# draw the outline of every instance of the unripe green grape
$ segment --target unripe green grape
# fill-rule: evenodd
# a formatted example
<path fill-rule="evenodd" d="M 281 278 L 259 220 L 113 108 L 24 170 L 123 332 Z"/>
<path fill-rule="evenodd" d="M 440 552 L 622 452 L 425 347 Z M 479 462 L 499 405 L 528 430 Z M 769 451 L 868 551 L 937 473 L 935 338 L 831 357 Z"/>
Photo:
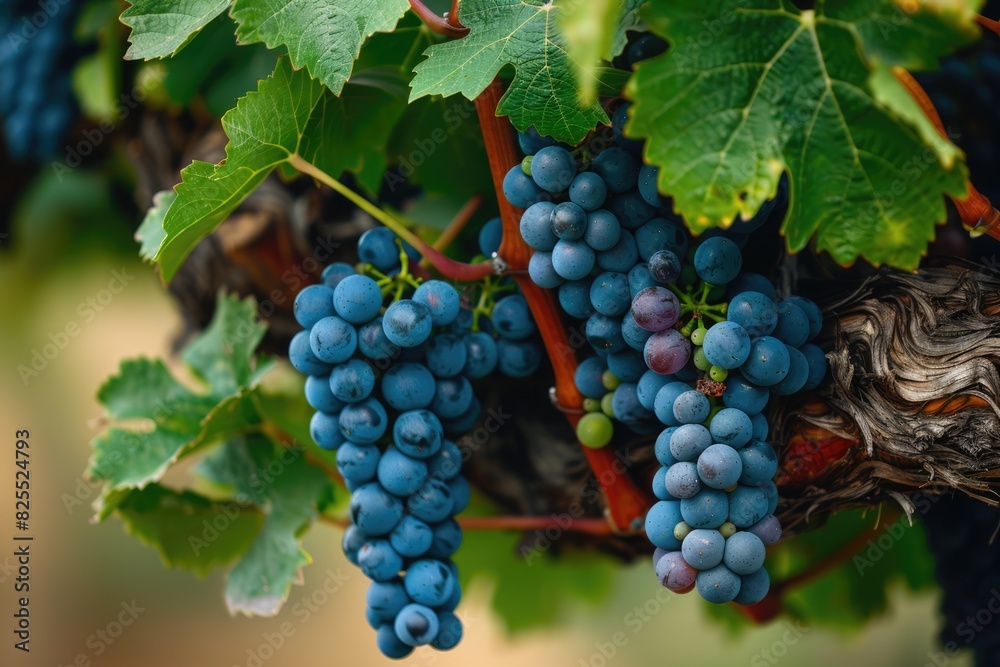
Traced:
<path fill-rule="evenodd" d="M 724 382 L 728 378 L 729 370 L 713 365 L 709 370 L 709 375 L 712 380 L 716 382 Z"/>
<path fill-rule="evenodd" d="M 691 532 L 692 528 L 687 522 L 681 521 L 675 527 L 673 532 L 675 539 L 682 541 L 687 535 Z"/>
<path fill-rule="evenodd" d="M 586 412 L 596 412 L 601 410 L 601 403 L 599 399 L 589 398 L 585 398 L 583 403 L 583 407 Z"/>
<path fill-rule="evenodd" d="M 592 412 L 582 417 L 578 423 L 576 431 L 578 440 L 585 446 L 596 449 L 606 446 L 611 440 L 614 430 L 612 420 L 601 412 Z"/>
<path fill-rule="evenodd" d="M 621 382 L 610 370 L 605 370 L 602 376 L 602 385 L 609 391 L 613 391 L 620 386 Z"/>
<path fill-rule="evenodd" d="M 711 362 L 709 361 L 704 352 L 703 348 L 697 347 L 692 356 L 693 363 L 698 370 L 704 371 L 708 371 L 712 366 Z"/>
<path fill-rule="evenodd" d="M 737 530 L 736 526 L 732 522 L 726 521 L 718 528 L 719 532 L 724 536 L 722 537 L 728 538 L 735 534 Z"/>
<path fill-rule="evenodd" d="M 531 168 L 533 157 L 532 155 L 528 155 L 522 160 L 521 165 L 522 170 L 525 175 L 530 177 L 532 175 Z"/>
<path fill-rule="evenodd" d="M 690 338 L 692 343 L 697 346 L 703 345 L 704 341 L 705 335 L 708 331 L 703 326 L 699 325 L 691 334 Z"/>
<path fill-rule="evenodd" d="M 602 398 L 600 402 L 601 411 L 610 418 L 614 418 L 615 416 L 613 408 L 613 393 L 607 393 Z"/>

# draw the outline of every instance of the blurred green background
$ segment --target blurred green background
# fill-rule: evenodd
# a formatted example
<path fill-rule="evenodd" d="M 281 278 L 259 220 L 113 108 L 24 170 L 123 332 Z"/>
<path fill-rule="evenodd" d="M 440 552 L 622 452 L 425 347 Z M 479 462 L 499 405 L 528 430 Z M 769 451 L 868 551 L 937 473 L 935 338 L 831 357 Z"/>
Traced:
<path fill-rule="evenodd" d="M 98 495 L 82 476 L 89 454 L 89 441 L 103 426 L 94 391 L 125 357 L 168 356 L 181 319 L 153 270 L 137 261 L 132 234 L 138 212 L 111 200 L 112 176 L 80 172 L 60 181 L 44 178 L 23 199 L 0 256 L 0 320 L 3 324 L 0 351 L 0 488 L 2 525 L 0 554 L 0 665 L 190 666 L 195 667 L 353 665 L 383 665 L 363 615 L 366 580 L 341 556 L 339 529 L 320 524 L 308 534 L 304 545 L 314 560 L 277 619 L 230 618 L 222 600 L 223 572 L 204 579 L 164 568 L 156 552 L 126 534 L 117 519 L 93 526 L 89 505 Z M 560 603 L 556 626 L 509 633 L 489 605 L 493 584 L 482 580 L 470 589 L 458 610 L 466 625 L 465 641 L 453 652 L 417 651 L 401 665 L 662 665 L 769 665 L 841 667 L 845 664 L 918 667 L 933 663 L 940 621 L 936 593 L 912 594 L 897 583 L 891 590 L 889 610 L 857 633 L 778 622 L 737 633 L 707 615 L 707 607 L 694 596 L 672 597 L 656 585 L 648 561 L 621 567 L 608 596 L 597 607 Z M 14 431 L 30 429 L 32 478 L 31 652 L 28 656 L 11 648 L 15 596 L 12 566 Z M 69 323 L 78 323 L 80 330 L 37 376 L 25 383 L 17 370 Z M 86 304 L 106 287 L 115 270 L 135 276 L 125 289 L 91 316 Z M 332 578 L 343 583 L 331 595 L 323 591 Z M 966 657 L 948 660 L 950 665 L 969 665 Z"/>

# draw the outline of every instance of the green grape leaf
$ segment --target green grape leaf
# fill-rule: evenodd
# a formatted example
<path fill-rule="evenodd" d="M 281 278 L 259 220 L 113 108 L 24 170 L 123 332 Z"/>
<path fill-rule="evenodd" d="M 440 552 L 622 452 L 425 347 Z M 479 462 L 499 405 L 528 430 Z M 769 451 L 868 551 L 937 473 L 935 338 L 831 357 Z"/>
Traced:
<path fill-rule="evenodd" d="M 175 188 L 177 197 L 163 218 L 164 238 L 155 256 L 165 281 L 171 280 L 193 247 L 227 218 L 246 197 L 278 167 L 288 167 L 288 161 L 296 156 L 312 163 L 335 178 L 347 169 L 362 174 L 368 186 L 378 183 L 384 165 L 382 153 L 395 122 L 405 105 L 402 100 L 370 86 L 349 86 L 340 99 L 305 72 L 293 70 L 288 58 L 280 58 L 272 76 L 261 82 L 256 92 L 251 92 L 223 117 L 223 127 L 230 141 L 226 148 L 226 158 L 217 165 L 196 161 L 182 171 L 182 182 Z"/>
<path fill-rule="evenodd" d="M 141 490 L 129 490 L 127 495 L 116 503 L 115 513 L 124 523 L 127 531 L 142 542 L 156 549 L 167 566 L 191 571 L 203 578 L 213 569 L 232 563 L 249 549 L 264 523 L 264 515 L 255 507 L 223 502 L 214 502 L 200 495 L 187 491 L 177 492 L 154 483 Z"/>
<path fill-rule="evenodd" d="M 734 9 L 723 0 L 683 0 L 649 5 L 644 17 L 652 29 L 672 43 L 668 53 L 640 64 L 626 91 L 634 101 L 628 133 L 647 140 L 646 159 L 659 167 L 659 189 L 673 197 L 675 208 L 696 232 L 751 217 L 775 193 L 782 173 L 789 173 L 790 202 L 782 230 L 791 251 L 801 250 L 815 233 L 817 249 L 828 251 L 836 261 L 847 265 L 861 255 L 873 263 L 914 268 L 945 213 L 944 196 L 964 193 L 966 171 L 955 146 L 929 137 L 926 127 L 912 126 L 912 105 L 877 72 L 879 67 L 913 63 L 912 46 L 919 41 L 922 54 L 917 64 L 928 64 L 974 36 L 970 10 L 932 2 L 913 3 L 909 14 L 891 0 L 862 0 L 852 3 L 817 2 L 814 10 L 800 10 L 785 0 L 752 0 Z"/>
<path fill-rule="evenodd" d="M 411 101 L 427 95 L 449 95 L 460 93 L 470 100 L 476 98 L 506 65 L 515 68 L 514 77 L 497 107 L 497 113 L 509 116 L 513 125 L 522 131 L 533 125 L 542 133 L 573 144 L 578 142 L 599 123 L 607 123 L 609 119 L 597 101 L 583 102 L 579 97 L 571 59 L 566 50 L 564 36 L 555 26 L 558 6 L 545 0 L 466 0 L 461 7 L 461 21 L 471 30 L 465 37 L 429 47 L 424 53 L 427 58 L 414 69 L 415 75 L 411 83 Z M 620 76 L 610 68 L 595 68 L 589 82 L 601 90 L 613 86 Z"/>
<path fill-rule="evenodd" d="M 231 0 L 130 0 L 130 5 L 121 16 L 121 21 L 132 29 L 129 39 L 130 45 L 125 55 L 125 59 L 136 60 L 168 57 L 178 52 L 206 25 L 230 5 Z"/>
<path fill-rule="evenodd" d="M 123 361 L 117 374 L 106 381 L 98 391 L 97 399 L 105 408 L 112 425 L 93 440 L 88 472 L 92 479 L 106 482 L 105 494 L 123 488 L 143 487 L 162 478 L 168 468 L 181 458 L 203 446 L 259 426 L 260 418 L 253 399 L 254 390 L 262 375 L 270 366 L 266 363 L 253 364 L 253 353 L 263 334 L 262 325 L 256 321 L 256 310 L 252 300 L 240 301 L 220 294 L 215 316 L 209 327 L 189 345 L 183 357 L 192 372 L 208 384 L 205 392 L 196 392 L 177 381 L 161 360 L 136 359 Z"/>
<path fill-rule="evenodd" d="M 164 216 L 176 197 L 176 193 L 171 190 L 157 192 L 153 197 L 152 204 L 135 234 L 135 238 L 140 244 L 140 257 L 147 261 L 153 261 L 157 250 L 165 236 L 162 224 Z"/>
<path fill-rule="evenodd" d="M 245 449 L 260 448 L 270 449 L 264 459 L 254 459 L 249 452 L 243 457 L 232 456 L 238 467 L 227 469 L 234 474 L 231 482 L 240 485 L 254 485 L 255 492 L 263 496 L 266 516 L 263 527 L 248 551 L 229 575 L 225 594 L 227 605 L 232 614 L 241 613 L 251 616 L 274 616 L 288 596 L 292 583 L 301 583 L 301 568 L 312 561 L 300 545 L 300 537 L 305 528 L 317 517 L 323 505 L 330 501 L 332 490 L 329 479 L 317 468 L 305 461 L 301 450 L 286 450 L 266 442 L 255 443 L 249 440 Z M 248 479 L 242 476 L 248 458 L 252 466 L 259 460 L 258 472 Z"/>
<path fill-rule="evenodd" d="M 269 48 L 286 47 L 295 69 L 305 67 L 313 77 L 338 95 L 351 75 L 353 66 L 366 39 L 374 33 L 392 31 L 409 6 L 408 0 L 236 0 L 232 13 L 239 25 L 237 33 L 241 43 L 264 42 Z"/>

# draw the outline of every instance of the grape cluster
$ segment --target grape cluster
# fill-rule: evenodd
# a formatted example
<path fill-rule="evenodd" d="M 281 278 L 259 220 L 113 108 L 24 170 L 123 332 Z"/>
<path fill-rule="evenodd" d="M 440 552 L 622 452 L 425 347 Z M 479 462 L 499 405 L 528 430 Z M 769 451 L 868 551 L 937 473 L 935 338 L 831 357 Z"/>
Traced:
<path fill-rule="evenodd" d="M 351 493 L 351 525 L 344 534 L 343 547 L 348 559 L 372 580 L 367 597 L 367 619 L 377 631 L 377 646 L 387 656 L 400 659 L 422 644 L 444 651 L 458 645 L 463 627 L 454 612 L 462 593 L 451 557 L 462 541 L 462 530 L 454 518 L 470 501 L 470 487 L 461 474 L 462 453 L 452 439 L 472 429 L 482 408 L 470 382 L 497 371 L 518 377 L 532 374 L 540 362 L 541 353 L 533 338 L 535 327 L 522 296 L 513 293 L 493 303 L 491 321 L 482 310 L 465 308 L 457 289 L 440 280 L 417 281 L 408 271 L 412 252 L 389 230 L 379 226 L 360 237 L 357 251 L 365 269 L 361 274 L 345 262 L 332 264 L 323 271 L 322 283 L 304 288 L 293 303 L 296 320 L 305 328 L 292 339 L 288 357 L 295 368 L 306 375 L 305 398 L 316 411 L 310 423 L 311 436 L 319 446 L 336 451 L 337 468 Z"/>
<path fill-rule="evenodd" d="M 0 0 L 0 116 L 3 120 L 5 142 L 8 154 L 18 160 L 46 160 L 57 155 L 64 135 L 77 110 L 71 87 L 72 64 L 78 54 L 72 35 L 73 24 L 84 2 L 76 0 L 46 3 Z"/>
<path fill-rule="evenodd" d="M 696 587 L 708 601 L 751 604 L 763 598 L 770 584 L 763 566 L 765 547 L 780 538 L 782 528 L 774 515 L 779 496 L 772 479 L 777 469 L 777 455 L 767 440 L 768 424 L 763 412 L 771 393 L 784 396 L 817 387 L 826 373 L 826 356 L 812 341 L 822 328 L 822 312 L 813 302 L 798 296 L 780 300 L 773 285 L 763 275 L 742 272 L 742 246 L 780 202 L 772 199 L 755 218 L 693 238 L 657 190 L 657 168 L 641 163 L 641 144 L 620 134 L 629 110 L 626 103 L 616 111 L 611 122 L 616 144 L 591 157 L 584 148 L 573 151 L 531 131 L 520 136 L 520 146 L 528 156 L 505 175 L 504 194 L 511 203 L 525 209 L 519 225 L 523 239 L 534 250 L 528 267 L 532 280 L 541 287 L 558 290 L 558 302 L 569 317 L 579 321 L 594 355 L 579 363 L 574 382 L 586 400 L 576 433 L 582 444 L 596 449 L 612 442 L 616 421 L 637 433 L 658 433 L 655 451 L 661 466 L 652 483 L 658 501 L 646 516 L 646 532 L 656 548 L 655 571 L 662 585 L 684 593 Z"/>

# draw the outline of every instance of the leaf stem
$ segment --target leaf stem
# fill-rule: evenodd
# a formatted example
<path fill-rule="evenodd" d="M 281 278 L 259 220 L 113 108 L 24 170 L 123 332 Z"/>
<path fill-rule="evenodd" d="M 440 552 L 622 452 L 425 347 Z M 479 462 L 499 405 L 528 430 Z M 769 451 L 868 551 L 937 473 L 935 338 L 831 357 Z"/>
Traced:
<path fill-rule="evenodd" d="M 452 37 L 459 38 L 464 37 L 469 31 L 469 29 L 457 23 L 457 15 L 454 24 L 451 20 L 450 14 L 448 19 L 439 16 L 430 9 L 419 0 L 410 0 L 410 7 L 432 32 Z M 457 2 L 453 4 L 453 10 L 457 14 Z"/>

